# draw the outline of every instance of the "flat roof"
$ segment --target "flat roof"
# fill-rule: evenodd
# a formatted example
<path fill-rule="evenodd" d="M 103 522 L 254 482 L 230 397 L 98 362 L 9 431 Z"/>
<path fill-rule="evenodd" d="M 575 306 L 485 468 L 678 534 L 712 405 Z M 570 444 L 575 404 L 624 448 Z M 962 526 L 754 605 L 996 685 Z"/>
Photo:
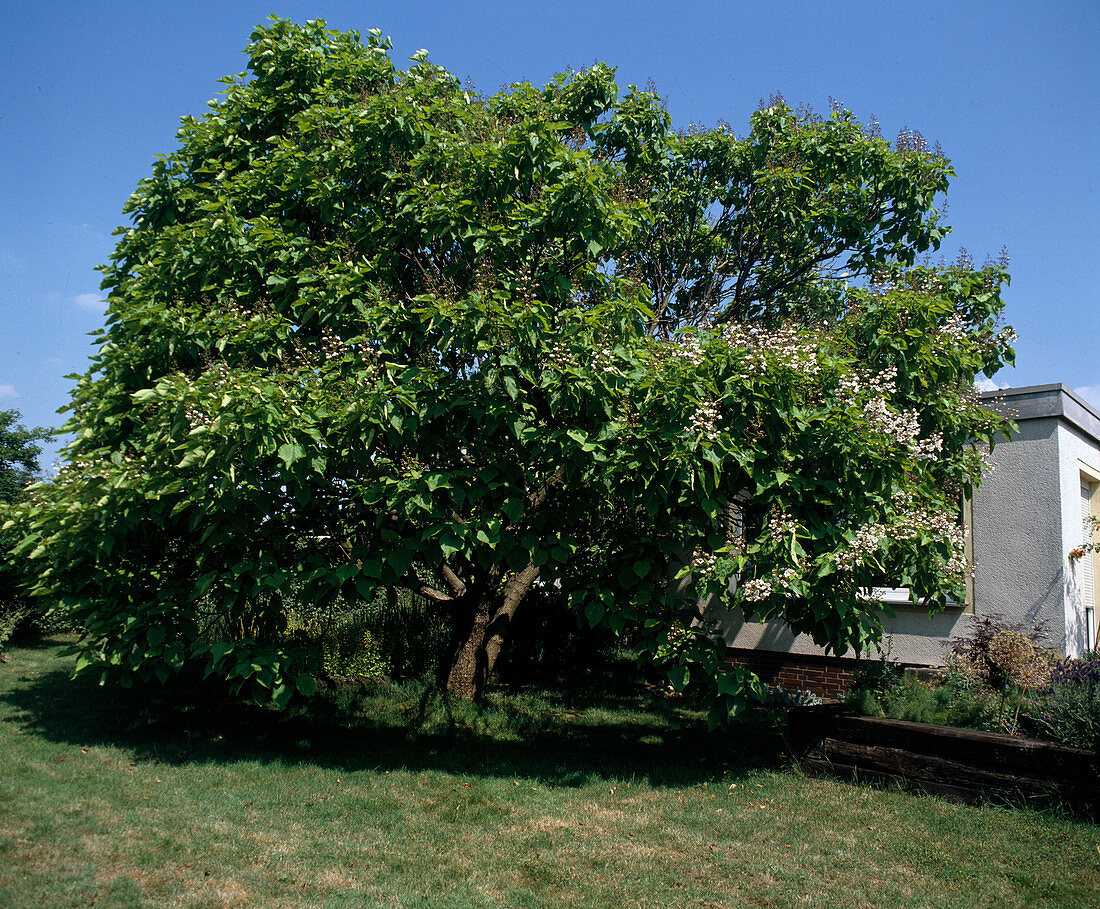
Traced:
<path fill-rule="evenodd" d="M 1017 422 L 1034 419 L 1049 418 L 1062 418 L 1100 443 L 1100 412 L 1063 383 L 1046 384 L 993 390 L 980 393 L 983 403 Z"/>

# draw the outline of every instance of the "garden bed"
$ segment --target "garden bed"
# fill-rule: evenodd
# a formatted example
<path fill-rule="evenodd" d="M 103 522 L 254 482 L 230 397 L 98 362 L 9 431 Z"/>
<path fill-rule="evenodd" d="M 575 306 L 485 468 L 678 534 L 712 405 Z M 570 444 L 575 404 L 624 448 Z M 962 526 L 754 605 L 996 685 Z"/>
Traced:
<path fill-rule="evenodd" d="M 1041 805 L 1064 803 L 1094 818 L 1100 816 L 1100 756 L 1096 752 L 1009 735 L 892 719 L 855 716 L 839 705 L 794 708 L 790 712 L 790 736 L 793 753 L 807 771 L 896 783 L 970 804 L 984 799 Z"/>

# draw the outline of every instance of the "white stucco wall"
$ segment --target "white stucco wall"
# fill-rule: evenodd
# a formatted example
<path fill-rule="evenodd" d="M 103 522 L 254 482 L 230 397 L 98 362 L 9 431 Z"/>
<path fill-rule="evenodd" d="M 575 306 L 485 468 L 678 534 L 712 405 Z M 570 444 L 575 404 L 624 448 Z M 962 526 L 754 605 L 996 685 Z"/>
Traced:
<path fill-rule="evenodd" d="M 1059 448 L 1060 420 L 1058 416 L 1021 419 L 1011 440 L 996 444 L 990 458 L 993 470 L 985 475 L 975 495 L 972 511 L 973 571 L 973 603 L 975 614 L 1001 614 L 1007 622 L 1033 625 L 1045 620 L 1051 645 L 1063 649 L 1065 641 L 1063 546 L 1063 498 Z"/>

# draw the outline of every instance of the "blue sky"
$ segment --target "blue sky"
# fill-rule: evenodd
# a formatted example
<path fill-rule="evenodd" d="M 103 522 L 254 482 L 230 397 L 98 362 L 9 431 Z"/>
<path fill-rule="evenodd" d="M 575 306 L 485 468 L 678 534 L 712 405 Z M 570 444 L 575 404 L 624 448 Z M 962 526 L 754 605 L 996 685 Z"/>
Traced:
<path fill-rule="evenodd" d="M 943 250 L 950 259 L 964 245 L 978 262 L 1008 246 L 1013 282 L 1007 293 L 1007 319 L 1019 332 L 1017 367 L 995 377 L 1000 386 L 1063 381 L 1100 407 L 1100 330 L 1097 193 L 1099 4 L 1092 2 L 1004 2 L 744 0 L 740 2 L 430 2 L 378 0 L 161 3 L 156 1 L 41 2 L 8 5 L 0 51 L 0 409 L 18 408 L 28 424 L 57 425 L 71 385 L 65 375 L 86 370 L 93 331 L 104 323 L 95 266 L 107 260 L 126 199 L 158 154 L 172 150 L 180 116 L 202 113 L 221 88 L 216 79 L 244 69 L 243 49 L 253 27 L 273 13 L 300 21 L 320 17 L 338 29 L 378 27 L 392 37 L 399 62 L 423 46 L 440 65 L 487 92 L 520 79 L 543 83 L 558 72 L 602 60 L 618 68 L 619 85 L 654 81 L 677 125 L 726 121 L 742 134 L 760 99 L 780 90 L 789 101 L 827 111 L 832 96 L 865 120 L 874 114 L 888 137 L 907 126 L 940 143 L 958 173 L 948 194 L 948 219 L 954 228 Z"/>

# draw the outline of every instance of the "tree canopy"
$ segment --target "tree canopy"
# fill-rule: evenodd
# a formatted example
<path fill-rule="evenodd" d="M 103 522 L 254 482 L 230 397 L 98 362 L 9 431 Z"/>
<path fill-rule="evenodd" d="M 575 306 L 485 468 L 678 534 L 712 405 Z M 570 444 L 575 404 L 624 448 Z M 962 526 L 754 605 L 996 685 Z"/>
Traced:
<path fill-rule="evenodd" d="M 38 478 L 40 448 L 36 443 L 49 437 L 49 432 L 41 427 L 27 429 L 20 421 L 21 415 L 16 409 L 0 411 L 0 525 L 5 524 L 5 508 L 17 502 L 25 495 L 27 487 Z M 0 531 L 0 612 L 22 599 L 25 576 L 18 562 L 10 557 L 8 550 L 20 541 L 13 527 Z"/>
<path fill-rule="evenodd" d="M 721 645 L 700 619 L 694 596 L 710 595 L 750 616 L 777 617 L 838 651 L 872 647 L 881 631 L 880 607 L 864 594 L 886 575 L 935 607 L 960 587 L 964 568 L 954 509 L 979 476 L 981 452 L 1003 423 L 979 406 L 972 382 L 1011 358 L 1010 336 L 998 326 L 1004 268 L 915 264 L 946 232 L 936 206 L 952 175 L 948 161 L 910 133 L 891 143 L 841 109 L 824 118 L 774 102 L 755 112 L 745 138 L 725 129 L 675 131 L 658 95 L 632 87 L 620 92 L 607 65 L 561 75 L 544 88 L 522 83 L 484 97 L 419 53 L 400 71 L 379 31 L 345 34 L 277 19 L 252 34 L 248 64 L 203 117 L 183 119 L 175 152 L 157 160 L 126 206 L 130 219 L 104 272 L 109 314 L 98 354 L 73 394 L 67 464 L 55 484 L 37 489 L 23 551 L 41 566 L 41 590 L 58 595 L 84 630 L 82 668 L 163 680 L 191 660 L 279 703 L 310 687 L 310 653 L 285 632 L 290 603 L 354 603 L 396 586 L 429 596 L 453 636 L 442 678 L 454 695 L 476 696 L 491 671 L 509 622 L 533 583 L 556 583 L 592 624 L 633 625 L 679 687 L 695 679 L 720 693 L 716 717 L 738 708 L 752 679 L 721 662 Z M 675 575 L 693 592 L 675 596 Z"/>
<path fill-rule="evenodd" d="M 18 500 L 26 488 L 37 478 L 40 468 L 38 461 L 41 449 L 36 443 L 49 437 L 49 431 L 40 427 L 28 429 L 20 422 L 21 416 L 17 410 L 0 410 L 0 503 L 9 504 Z"/>

